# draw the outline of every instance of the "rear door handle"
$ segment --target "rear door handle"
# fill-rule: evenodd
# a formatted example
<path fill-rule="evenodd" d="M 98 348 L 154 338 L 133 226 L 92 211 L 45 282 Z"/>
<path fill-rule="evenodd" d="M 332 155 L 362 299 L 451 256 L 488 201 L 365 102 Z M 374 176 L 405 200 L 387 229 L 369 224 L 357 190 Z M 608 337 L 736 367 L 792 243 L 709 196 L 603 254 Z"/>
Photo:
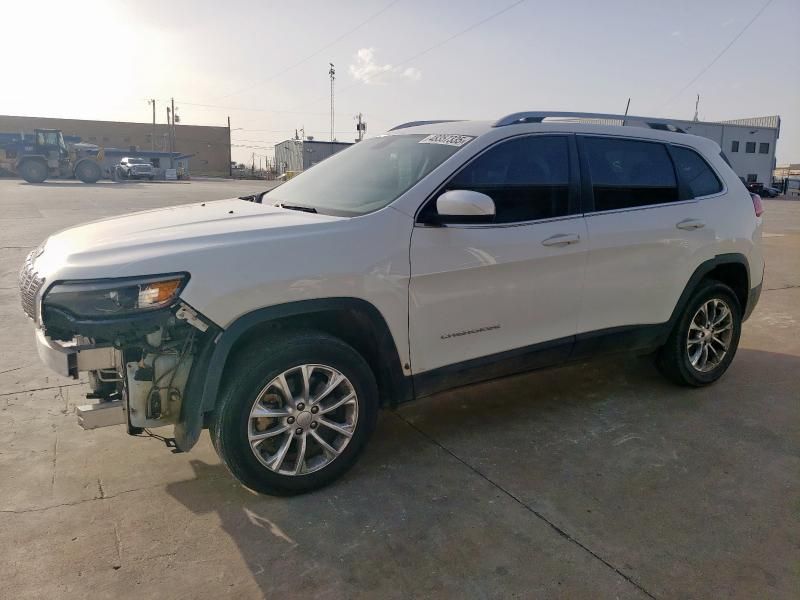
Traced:
<path fill-rule="evenodd" d="M 571 233 L 573 234 L 557 234 L 545 239 L 541 243 L 545 246 L 551 246 L 562 247 L 580 242 L 580 236 L 577 234 Z"/>
<path fill-rule="evenodd" d="M 690 230 L 699 229 L 705 227 L 705 223 L 699 220 L 693 219 L 686 219 L 676 224 L 676 228 L 684 230 Z"/>

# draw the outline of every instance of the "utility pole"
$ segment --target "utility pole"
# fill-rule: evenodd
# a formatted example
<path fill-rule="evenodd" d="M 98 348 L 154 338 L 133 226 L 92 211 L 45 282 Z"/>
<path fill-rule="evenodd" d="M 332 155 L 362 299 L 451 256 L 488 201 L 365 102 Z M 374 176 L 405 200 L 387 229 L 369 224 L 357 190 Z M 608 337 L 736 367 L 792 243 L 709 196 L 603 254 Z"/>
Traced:
<path fill-rule="evenodd" d="M 167 133 L 167 137 L 165 145 L 165 151 L 170 152 L 171 142 L 171 110 L 169 106 L 166 107 L 167 119 L 167 127 L 168 125 Z M 172 157 L 170 153 L 170 168 L 172 168 Z"/>
<path fill-rule="evenodd" d="M 228 155 L 229 173 L 229 177 L 232 177 L 232 168 L 231 133 L 231 127 L 230 116 L 227 117 L 228 135 Z"/>
<path fill-rule="evenodd" d="M 152 105 L 152 126 L 151 149 L 155 152 L 156 126 L 156 99 L 150 99 L 147 103 Z"/>
<path fill-rule="evenodd" d="M 363 117 L 362 113 L 357 113 L 359 114 L 354 117 L 357 121 L 357 127 L 356 127 L 358 138 L 355 140 L 358 142 L 362 141 L 366 131 L 367 124 L 363 121 Z"/>
<path fill-rule="evenodd" d="M 334 92 L 335 70 L 333 63 L 329 63 L 330 67 L 329 71 L 331 90 L 330 124 L 331 131 L 330 136 L 330 141 L 333 142 L 335 137 L 334 134 Z"/>
<path fill-rule="evenodd" d="M 176 141 L 176 132 L 175 125 L 177 121 L 179 121 L 178 115 L 176 113 L 174 102 L 174 98 L 171 98 L 172 116 L 171 141 L 170 154 L 170 168 L 175 168 L 173 163 L 174 159 L 173 155 L 175 151 Z"/>
<path fill-rule="evenodd" d="M 700 97 L 699 93 L 698 92 L 696 99 L 695 111 L 693 121 L 697 122 L 698 120 L 698 112 Z"/>

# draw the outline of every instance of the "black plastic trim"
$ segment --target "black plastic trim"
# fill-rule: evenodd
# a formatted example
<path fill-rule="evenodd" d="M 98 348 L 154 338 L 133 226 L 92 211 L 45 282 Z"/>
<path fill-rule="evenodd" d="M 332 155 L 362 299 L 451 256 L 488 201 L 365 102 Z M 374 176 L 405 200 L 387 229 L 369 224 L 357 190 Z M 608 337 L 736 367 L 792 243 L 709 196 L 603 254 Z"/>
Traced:
<path fill-rule="evenodd" d="M 660 324 L 624 326 L 577 334 L 570 360 L 579 360 L 600 354 L 619 352 L 644 352 L 654 350 L 664 343 L 669 334 L 668 323 Z"/>
<path fill-rule="evenodd" d="M 165 308 L 127 315 L 115 318 L 95 319 L 79 319 L 67 312 L 55 307 L 43 305 L 42 321 L 46 335 L 54 339 L 70 339 L 76 335 L 107 340 L 113 340 L 118 337 L 130 335 L 139 336 L 144 332 L 148 332 L 154 330 L 174 314 L 175 307 L 181 303 L 179 299 L 175 304 Z"/>
<path fill-rule="evenodd" d="M 450 389 L 556 365 L 565 362 L 569 357 L 574 341 L 574 335 L 559 339 L 456 363 L 423 372 L 413 377 L 416 398 L 420 398 Z"/>
<path fill-rule="evenodd" d="M 744 321 L 748 319 L 751 315 L 760 298 L 763 286 L 763 277 L 761 282 L 756 286 L 749 289 L 747 303 L 746 307 L 744 307 L 744 311 L 742 319 Z"/>
<path fill-rule="evenodd" d="M 744 266 L 747 273 L 748 283 L 748 291 L 750 288 L 750 277 L 749 266 L 746 257 L 739 253 L 724 253 L 716 256 L 700 264 L 690 278 L 678 300 L 668 323 L 667 335 L 678 321 L 690 298 L 700 281 L 716 267 L 725 264 L 740 264 Z M 747 314 L 747 306 L 743 306 L 742 309 Z"/>

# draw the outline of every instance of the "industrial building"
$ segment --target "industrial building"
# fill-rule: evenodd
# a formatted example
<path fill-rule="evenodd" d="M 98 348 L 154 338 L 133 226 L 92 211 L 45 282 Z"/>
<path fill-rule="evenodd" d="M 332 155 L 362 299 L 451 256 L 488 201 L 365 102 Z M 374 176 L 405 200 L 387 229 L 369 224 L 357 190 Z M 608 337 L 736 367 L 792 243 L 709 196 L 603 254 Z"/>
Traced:
<path fill-rule="evenodd" d="M 279 174 L 302 171 L 346 148 L 353 144 L 347 142 L 327 141 L 319 141 L 311 139 L 289 139 L 275 145 L 275 164 Z"/>
<path fill-rule="evenodd" d="M 776 163 L 775 158 L 776 146 L 780 131 L 780 117 L 776 115 L 716 122 L 690 121 L 670 121 L 676 126 L 691 134 L 709 138 L 718 143 L 738 176 L 746 183 L 757 182 L 769 185 L 772 181 L 772 175 Z"/>
<path fill-rule="evenodd" d="M 126 155 L 139 156 L 141 152 L 151 153 L 156 158 L 169 158 L 168 125 L 147 123 L 13 116 L 0 115 L 0 132 L 18 132 L 31 135 L 36 128 L 60 129 L 69 142 L 79 141 L 107 148 L 118 149 Z M 175 150 L 180 157 L 185 170 L 193 175 L 228 176 L 230 168 L 230 131 L 227 126 L 221 127 L 186 125 L 176 124 L 175 129 Z"/>

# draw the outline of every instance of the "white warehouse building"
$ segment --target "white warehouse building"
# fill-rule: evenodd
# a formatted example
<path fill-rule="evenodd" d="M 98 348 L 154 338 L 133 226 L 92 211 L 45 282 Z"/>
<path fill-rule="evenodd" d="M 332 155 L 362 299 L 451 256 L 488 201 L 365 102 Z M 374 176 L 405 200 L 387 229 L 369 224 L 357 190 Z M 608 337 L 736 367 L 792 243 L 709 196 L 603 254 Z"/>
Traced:
<path fill-rule="evenodd" d="M 676 126 L 691 134 L 709 138 L 718 143 L 738 176 L 745 182 L 758 182 L 769 186 L 772 182 L 772 174 L 776 165 L 775 158 L 776 146 L 780 131 L 780 117 L 776 115 L 716 122 L 690 121 L 671 121 Z"/>

